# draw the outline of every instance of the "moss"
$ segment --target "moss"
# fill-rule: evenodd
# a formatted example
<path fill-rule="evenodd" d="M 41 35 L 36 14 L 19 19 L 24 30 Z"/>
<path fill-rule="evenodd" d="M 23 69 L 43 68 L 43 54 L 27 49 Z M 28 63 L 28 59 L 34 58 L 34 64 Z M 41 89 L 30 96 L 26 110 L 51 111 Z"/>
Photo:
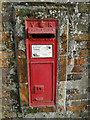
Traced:
<path fill-rule="evenodd" d="M 39 18 L 46 18 L 47 15 L 47 18 L 56 18 L 54 17 L 58 16 L 58 11 L 63 11 L 66 9 L 64 8 L 59 7 L 55 6 L 54 6 L 50 8 L 47 8 L 50 6 L 48 6 L 45 8 L 43 8 L 39 6 L 37 9 L 31 8 L 33 9 L 29 8 L 31 9 L 26 8 L 22 9 L 21 7 L 21 9 L 17 9 L 16 12 L 16 18 L 18 16 L 22 19 L 24 18 L 22 17 L 32 18 L 30 19 Z M 53 11 L 53 14 L 50 14 L 50 11 Z M 43 7 L 44 7 L 44 6 L 43 5 Z M 55 13 L 55 11 L 56 11 L 56 12 Z"/>
<path fill-rule="evenodd" d="M 27 14 L 27 17 L 30 13 L 30 10 L 28 9 L 19 9 L 21 10 L 17 11 L 17 16 L 22 17 L 26 16 Z"/>
<path fill-rule="evenodd" d="M 88 3 L 83 4 L 85 3 L 79 3 L 78 7 L 79 11 L 79 12 L 84 13 L 89 13 L 90 9 L 90 4 Z"/>
<path fill-rule="evenodd" d="M 2 2 L 2 8 L 7 8 L 10 4 L 10 2 Z"/>
<path fill-rule="evenodd" d="M 39 112 L 39 109 L 36 107 L 32 108 L 30 107 L 24 108 L 22 107 L 24 114 L 25 115 L 31 113 L 35 113 Z"/>
<path fill-rule="evenodd" d="M 11 98 L 15 100 L 19 99 L 18 98 L 18 95 L 16 91 L 12 90 L 11 89 L 10 94 Z"/>

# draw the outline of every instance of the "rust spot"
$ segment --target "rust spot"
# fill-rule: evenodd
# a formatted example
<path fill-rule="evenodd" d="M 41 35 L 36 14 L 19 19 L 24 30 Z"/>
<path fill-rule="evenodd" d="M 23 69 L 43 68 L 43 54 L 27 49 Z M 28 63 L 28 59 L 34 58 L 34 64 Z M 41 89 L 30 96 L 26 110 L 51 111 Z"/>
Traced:
<path fill-rule="evenodd" d="M 56 108 L 52 107 L 48 108 L 42 108 L 41 107 L 40 112 L 56 112 Z"/>
<path fill-rule="evenodd" d="M 75 40 L 90 40 L 90 34 L 86 33 L 83 34 L 78 36 L 76 34 L 75 36 Z"/>
<path fill-rule="evenodd" d="M 62 106 L 57 108 L 61 111 L 63 111 L 64 107 L 65 106 Z"/>
<path fill-rule="evenodd" d="M 85 110 L 86 106 L 85 105 L 83 106 L 79 106 L 71 107 L 67 108 L 67 111 L 76 111 Z"/>
<path fill-rule="evenodd" d="M 72 70 L 72 72 L 83 72 L 84 71 L 84 67 L 82 66 L 74 66 Z"/>

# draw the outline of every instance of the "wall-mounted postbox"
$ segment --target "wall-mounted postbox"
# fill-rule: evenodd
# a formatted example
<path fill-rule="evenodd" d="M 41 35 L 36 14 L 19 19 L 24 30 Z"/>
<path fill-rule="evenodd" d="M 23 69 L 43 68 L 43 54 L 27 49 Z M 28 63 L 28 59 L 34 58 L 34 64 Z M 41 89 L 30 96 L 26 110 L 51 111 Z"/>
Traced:
<path fill-rule="evenodd" d="M 56 86 L 57 68 L 57 46 L 56 33 L 56 29 L 58 24 L 58 20 L 56 19 L 26 19 L 25 22 L 25 29 L 26 39 L 27 57 L 27 61 L 28 77 L 29 95 L 29 106 L 35 107 L 46 106 L 54 106 L 56 101 Z"/>

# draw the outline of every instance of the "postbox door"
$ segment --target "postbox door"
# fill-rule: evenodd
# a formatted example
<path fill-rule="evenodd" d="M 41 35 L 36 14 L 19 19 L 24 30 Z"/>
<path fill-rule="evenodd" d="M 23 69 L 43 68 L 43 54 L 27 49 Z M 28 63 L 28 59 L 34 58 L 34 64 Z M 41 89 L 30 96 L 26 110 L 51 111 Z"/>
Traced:
<path fill-rule="evenodd" d="M 36 62 L 32 63 L 31 64 L 31 76 L 32 74 L 31 79 L 31 94 L 32 92 L 31 96 L 32 94 L 31 99 L 32 103 L 43 102 L 51 102 L 53 99 L 53 78 L 54 80 L 53 75 L 53 71 L 54 73 L 53 69 L 54 63 L 41 63 L 43 62 L 39 63 L 34 63 Z"/>

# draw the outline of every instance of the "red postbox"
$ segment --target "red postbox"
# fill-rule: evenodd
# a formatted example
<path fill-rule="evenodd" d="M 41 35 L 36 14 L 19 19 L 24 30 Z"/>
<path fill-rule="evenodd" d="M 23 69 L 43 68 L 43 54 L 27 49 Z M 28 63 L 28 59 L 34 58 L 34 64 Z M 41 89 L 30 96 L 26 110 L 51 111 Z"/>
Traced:
<path fill-rule="evenodd" d="M 26 40 L 27 56 L 27 60 L 28 78 L 29 96 L 29 106 L 35 107 L 46 106 L 55 106 L 56 100 L 56 87 L 57 69 L 57 46 L 56 33 L 56 29 L 58 24 L 58 20 L 56 19 L 26 19 L 25 22 L 25 28 Z"/>

